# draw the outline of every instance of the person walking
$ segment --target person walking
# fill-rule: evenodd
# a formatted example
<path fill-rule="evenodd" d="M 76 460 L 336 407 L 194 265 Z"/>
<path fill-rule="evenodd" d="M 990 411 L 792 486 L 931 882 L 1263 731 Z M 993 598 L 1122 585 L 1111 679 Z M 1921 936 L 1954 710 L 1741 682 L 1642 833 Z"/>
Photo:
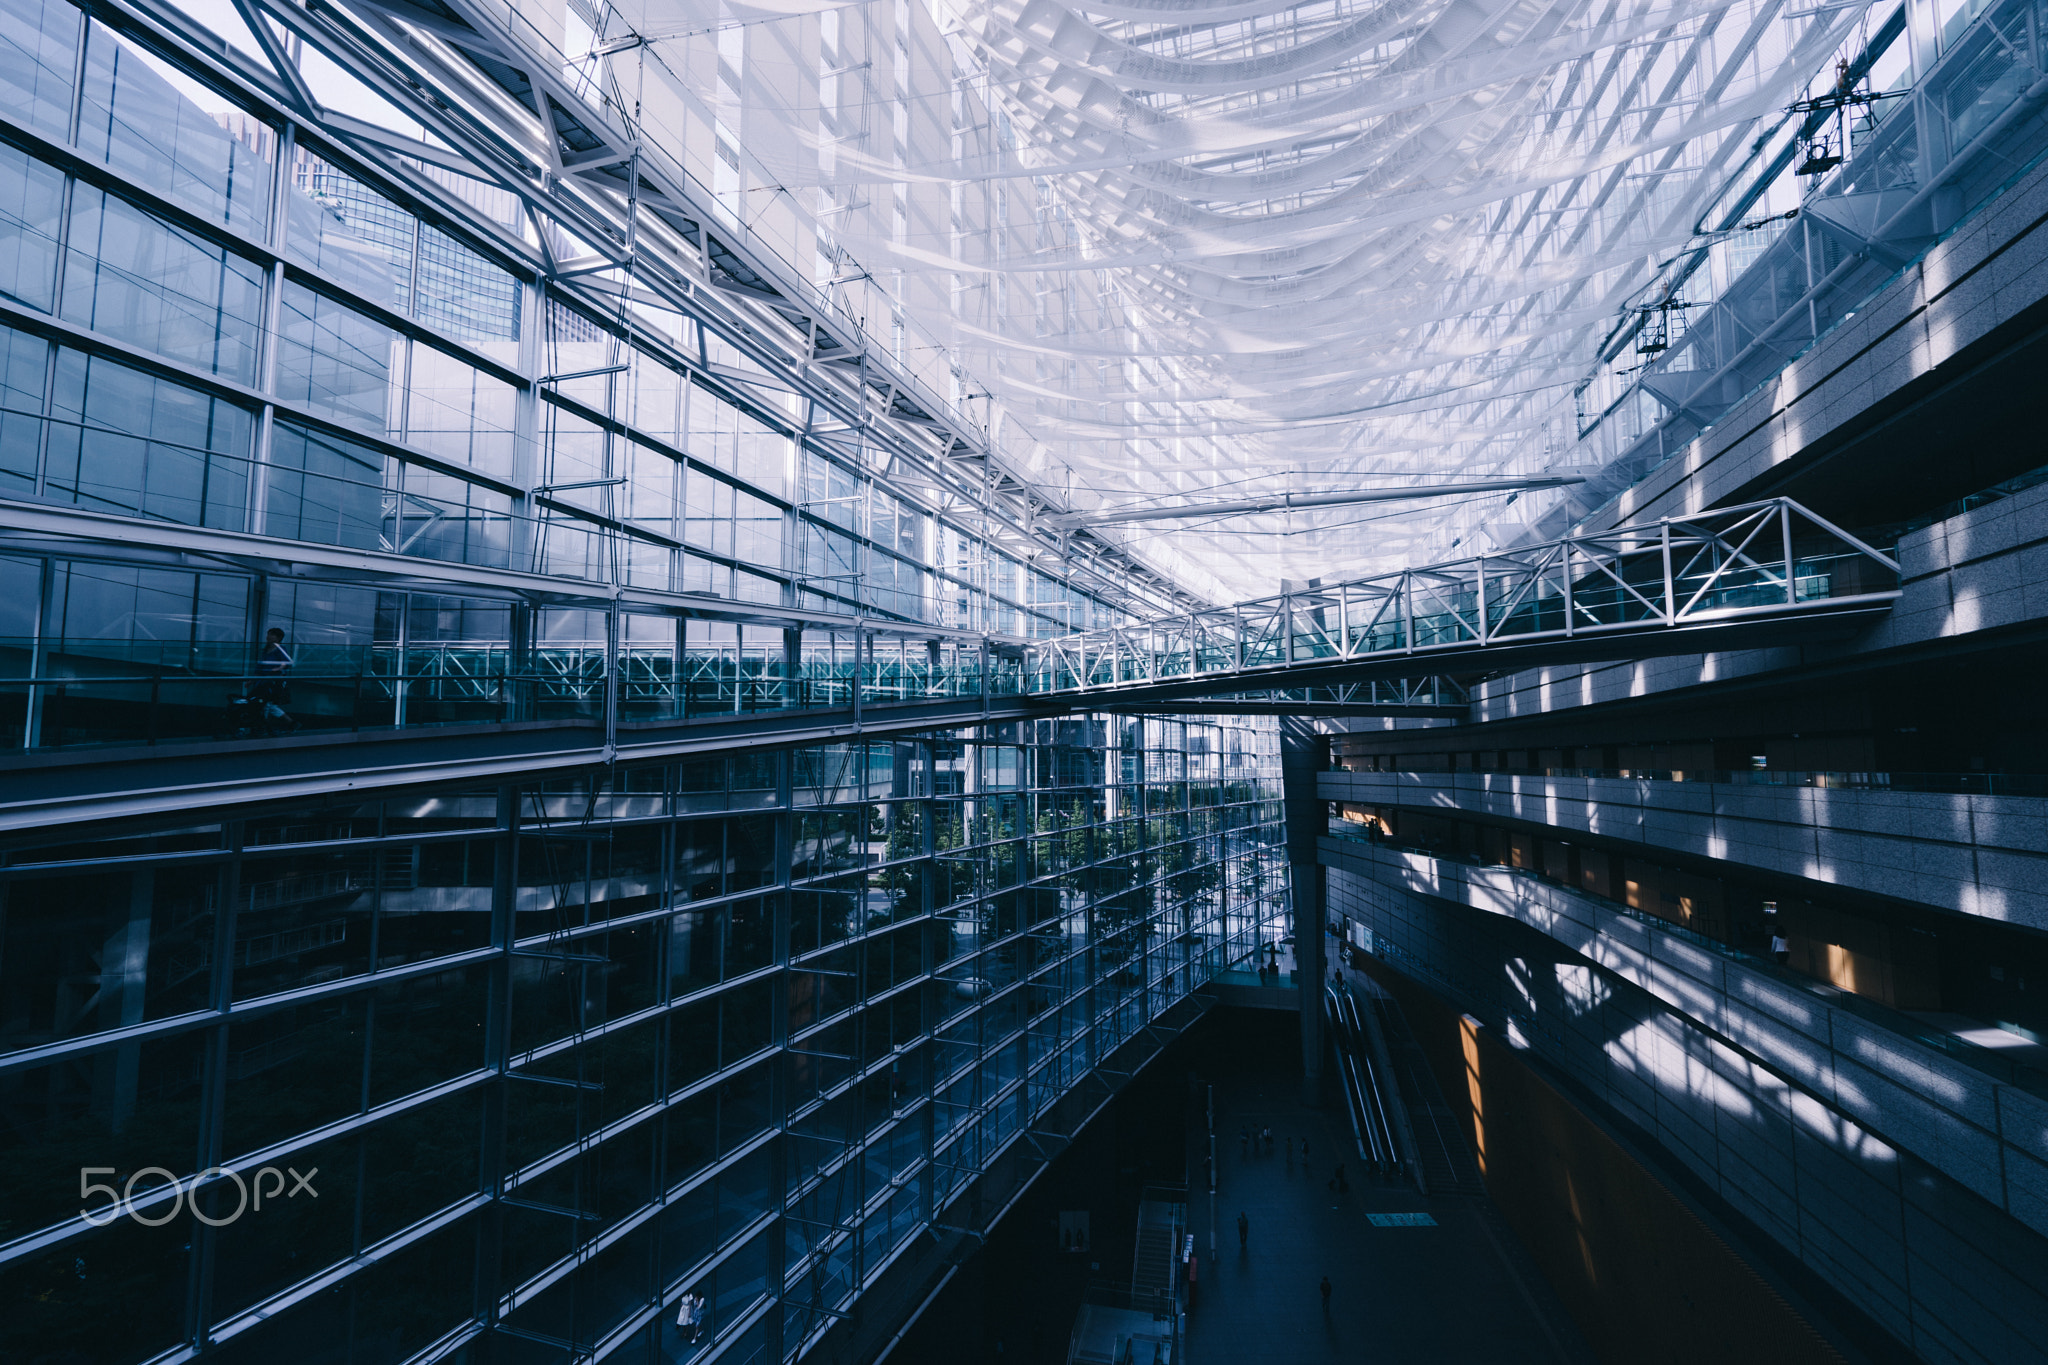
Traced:
<path fill-rule="evenodd" d="M 291 700 L 288 676 L 294 662 L 284 643 L 283 629 L 274 627 L 267 631 L 264 647 L 257 662 L 257 679 L 249 694 L 255 703 L 258 724 L 266 735 L 274 725 L 282 725 L 289 732 L 299 728 L 298 722 L 283 709 Z"/>
<path fill-rule="evenodd" d="M 1319 1288 L 1323 1311 L 1326 1317 L 1329 1313 L 1332 1293 L 1332 1285 L 1326 1274 L 1321 1280 Z"/>
<path fill-rule="evenodd" d="M 1241 1252 L 1248 1248 L 1248 1219 L 1245 1213 L 1241 1211 L 1237 1216 L 1237 1227 Z"/>

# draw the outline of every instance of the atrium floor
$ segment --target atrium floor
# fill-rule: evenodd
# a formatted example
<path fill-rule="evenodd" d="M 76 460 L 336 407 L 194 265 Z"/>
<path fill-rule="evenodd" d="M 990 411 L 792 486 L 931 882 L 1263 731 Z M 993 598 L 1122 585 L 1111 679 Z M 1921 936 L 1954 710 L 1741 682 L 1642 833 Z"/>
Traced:
<path fill-rule="evenodd" d="M 1527 1365 L 1582 1365 L 1591 1355 L 1536 1268 L 1484 1197 L 1466 1194 L 1419 1195 L 1410 1184 L 1383 1184 L 1362 1174 L 1340 1097 L 1321 1110 L 1302 1105 L 1298 1067 L 1273 1065 L 1274 1058 L 1299 1052 L 1293 1013 L 1240 1011 L 1212 1022 L 1226 1026 L 1201 1064 L 1215 1088 L 1220 1176 L 1212 1229 L 1209 1197 L 1196 1176 L 1189 1212 L 1199 1254 L 1197 1299 L 1189 1320 L 1187 1356 L 1192 1365 L 1318 1365 L 1322 1362 L 1414 1362 L 1419 1365 L 1515 1361 Z M 1374 1225 L 1368 1214 L 1427 1214 L 1435 1225 Z M 1190 1124 L 1191 1172 L 1200 1172 L 1204 1117 L 1197 1111 Z M 1240 1142 L 1241 1127 L 1255 1134 L 1269 1125 L 1274 1138 L 1269 1152 Z M 1331 1189 L 1333 1169 L 1343 1159 L 1349 1191 Z M 1235 1219 L 1241 1210 L 1248 1219 L 1249 1237 L 1240 1250 Z M 1327 1314 L 1318 1285 L 1326 1274 L 1333 1287 Z"/>

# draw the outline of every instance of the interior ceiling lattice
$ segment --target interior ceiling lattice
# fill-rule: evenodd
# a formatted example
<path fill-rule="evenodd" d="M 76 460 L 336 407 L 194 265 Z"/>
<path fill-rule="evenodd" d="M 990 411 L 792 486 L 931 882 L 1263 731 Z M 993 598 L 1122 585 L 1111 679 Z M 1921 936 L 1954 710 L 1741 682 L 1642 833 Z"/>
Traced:
<path fill-rule="evenodd" d="M 959 66 L 976 96 L 1008 118 L 1006 142 L 830 146 L 828 180 L 962 186 L 1001 182 L 1034 202 L 1032 231 L 960 236 L 944 248 L 849 220 L 842 240 L 866 265 L 963 277 L 1003 306 L 948 322 L 964 370 L 1031 434 L 1044 475 L 1078 508 L 1289 489 L 1340 489 L 1450 477 L 1540 473 L 1574 462 L 1571 387 L 1591 371 L 1599 344 L 1673 251 L 1697 240 L 1702 213 L 1757 160 L 1759 133 L 1855 32 L 1866 5 L 1756 0 L 1107 0 L 936 0 Z M 1417 503 L 1162 524 L 1123 533 L 1134 550 L 1245 589 L 1424 555 L 1486 519 L 1502 537 L 1501 493 L 1479 504 Z"/>

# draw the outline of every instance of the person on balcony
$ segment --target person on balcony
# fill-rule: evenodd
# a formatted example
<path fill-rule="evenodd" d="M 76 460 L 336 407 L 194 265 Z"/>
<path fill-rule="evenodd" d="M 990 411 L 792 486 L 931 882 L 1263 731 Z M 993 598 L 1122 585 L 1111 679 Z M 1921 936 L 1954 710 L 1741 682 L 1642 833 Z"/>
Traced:
<path fill-rule="evenodd" d="M 284 643 L 285 637 L 282 629 L 274 627 L 268 631 L 257 665 L 257 677 L 249 695 L 256 709 L 256 725 L 267 736 L 281 727 L 286 734 L 297 730 L 300 724 L 283 709 L 291 702 L 289 674 L 294 662 Z"/>

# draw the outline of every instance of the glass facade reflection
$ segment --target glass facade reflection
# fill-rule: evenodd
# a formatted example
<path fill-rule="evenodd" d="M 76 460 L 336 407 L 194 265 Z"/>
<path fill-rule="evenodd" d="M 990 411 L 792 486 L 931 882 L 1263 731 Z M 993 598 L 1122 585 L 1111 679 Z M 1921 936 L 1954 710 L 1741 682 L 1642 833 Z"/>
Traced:
<path fill-rule="evenodd" d="M 1272 723 L 1096 717 L 1052 721 L 303 807 L 109 838 L 17 843 L 0 872 L 0 1119 L 8 1193 L 0 1345 L 8 1361 L 141 1361 L 201 1341 L 209 1359 L 377 1362 L 476 1357 L 487 1341 L 510 1358 L 681 1360 L 741 1334 L 743 1358 L 791 1353 L 877 1275 L 996 1155 L 1112 1049 L 1278 928 L 1287 904 Z M 672 1306 L 685 1291 L 705 1295 L 708 1324 L 694 1350 L 677 1333 Z M 89 1226 L 108 1202 L 90 1183 L 128 1196 L 107 1227 Z"/>
<path fill-rule="evenodd" d="M 487 779 L 226 809 L 200 790 L 176 813 L 0 842 L 0 1360 L 37 1365 L 257 1362 L 777 1360 L 797 1355 L 1108 1054 L 1282 927 L 1289 906 L 1273 722 L 1094 715 Z M 822 439 L 802 402 L 731 380 L 752 363 L 711 320 L 664 308 L 607 312 L 533 269 L 534 224 L 507 195 L 445 168 L 382 175 L 140 23 L 50 0 L 0 0 L 0 497 L 19 515 L 115 518 L 117 534 L 0 533 L 0 751 L 9 764 L 249 750 L 265 634 L 280 631 L 291 656 L 287 721 L 319 744 L 363 731 L 682 722 L 744 713 L 995 696 L 1022 688 L 1022 644 L 1158 610 L 1138 589 L 1019 550 L 982 509 L 882 479 L 867 452 Z M 675 1326 L 686 1293 L 704 1303 L 696 1341 Z"/>

